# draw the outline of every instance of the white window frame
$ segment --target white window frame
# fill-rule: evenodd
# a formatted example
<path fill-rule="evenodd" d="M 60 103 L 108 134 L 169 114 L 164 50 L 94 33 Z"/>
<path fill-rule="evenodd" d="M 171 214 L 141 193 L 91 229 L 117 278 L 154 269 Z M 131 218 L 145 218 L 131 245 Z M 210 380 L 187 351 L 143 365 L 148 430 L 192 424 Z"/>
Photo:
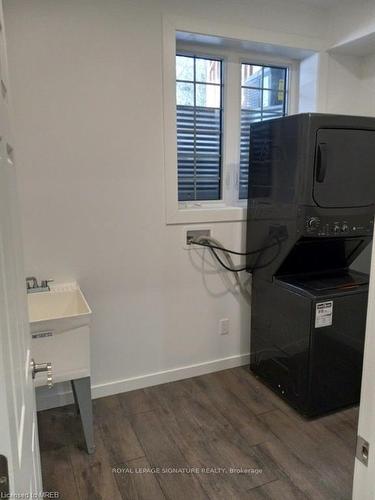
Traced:
<path fill-rule="evenodd" d="M 163 63 L 164 119 L 165 207 L 167 224 L 182 224 L 246 220 L 246 200 L 239 199 L 240 124 L 241 100 L 241 86 L 240 73 L 241 63 L 280 65 L 288 68 L 288 114 L 296 113 L 298 109 L 298 83 L 299 61 L 285 58 L 245 51 L 236 52 L 205 45 L 196 46 L 180 44 L 176 45 L 176 31 L 185 31 L 191 33 L 201 33 L 217 35 L 219 28 L 208 23 L 202 30 L 202 20 L 195 21 L 178 18 L 163 18 Z M 177 140 L 176 119 L 176 77 L 175 68 L 177 52 L 182 53 L 218 57 L 223 60 L 223 99 L 224 107 L 222 154 L 222 200 L 178 202 Z M 227 32 L 225 38 L 240 39 L 232 33 Z M 237 104 L 228 106 L 229 99 Z"/>

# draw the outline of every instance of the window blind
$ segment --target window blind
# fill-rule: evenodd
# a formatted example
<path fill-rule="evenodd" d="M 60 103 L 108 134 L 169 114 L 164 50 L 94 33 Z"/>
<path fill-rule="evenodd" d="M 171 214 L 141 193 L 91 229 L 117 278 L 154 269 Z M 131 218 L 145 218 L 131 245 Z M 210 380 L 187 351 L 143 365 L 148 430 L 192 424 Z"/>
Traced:
<path fill-rule="evenodd" d="M 178 201 L 193 201 L 216 200 L 221 198 L 222 144 L 222 101 L 221 60 L 205 59 L 192 56 L 184 56 L 178 55 L 176 64 L 177 70 L 176 87 L 177 107 L 176 111 L 177 123 L 177 152 L 178 174 Z"/>

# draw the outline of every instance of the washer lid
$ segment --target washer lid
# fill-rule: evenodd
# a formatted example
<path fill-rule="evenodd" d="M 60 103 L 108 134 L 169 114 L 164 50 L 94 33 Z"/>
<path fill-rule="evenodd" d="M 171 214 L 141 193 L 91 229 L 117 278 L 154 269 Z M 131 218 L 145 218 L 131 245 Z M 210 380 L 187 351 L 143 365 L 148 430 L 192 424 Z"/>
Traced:
<path fill-rule="evenodd" d="M 296 285 L 302 288 L 315 291 L 343 290 L 348 290 L 361 285 L 368 285 L 369 281 L 369 276 L 365 274 L 349 270 L 333 273 L 328 273 L 324 275 L 308 276 L 299 276 L 288 279 L 289 283 Z"/>

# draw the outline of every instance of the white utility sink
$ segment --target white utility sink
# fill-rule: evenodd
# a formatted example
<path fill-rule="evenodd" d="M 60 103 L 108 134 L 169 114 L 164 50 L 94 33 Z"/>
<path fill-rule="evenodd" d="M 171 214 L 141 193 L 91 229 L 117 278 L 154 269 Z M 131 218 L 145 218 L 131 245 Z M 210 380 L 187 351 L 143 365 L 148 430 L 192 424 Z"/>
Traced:
<path fill-rule="evenodd" d="M 32 333 L 40 330 L 40 328 L 61 330 L 66 328 L 71 329 L 88 324 L 91 311 L 81 290 L 78 285 L 73 283 L 71 284 L 58 285 L 51 287 L 51 291 L 44 292 L 28 293 L 28 299 L 29 319 Z"/>
<path fill-rule="evenodd" d="M 39 363 L 52 362 L 52 375 L 54 383 L 90 376 L 90 330 L 89 326 L 91 311 L 81 290 L 77 283 L 66 283 L 51 286 L 51 291 L 28 293 L 28 299 L 29 319 L 31 331 L 31 356 Z M 34 380 L 36 386 L 47 385 L 47 374 L 39 373 Z"/>

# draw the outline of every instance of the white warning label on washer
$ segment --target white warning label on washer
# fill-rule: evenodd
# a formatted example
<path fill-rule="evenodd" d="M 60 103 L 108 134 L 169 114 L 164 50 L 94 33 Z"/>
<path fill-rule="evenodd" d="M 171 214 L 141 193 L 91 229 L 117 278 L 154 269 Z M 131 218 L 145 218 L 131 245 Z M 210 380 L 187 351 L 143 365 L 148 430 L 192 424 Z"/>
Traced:
<path fill-rule="evenodd" d="M 327 301 L 325 302 L 321 302 L 316 304 L 315 323 L 315 328 L 325 327 L 332 325 L 333 311 L 333 301 Z"/>

